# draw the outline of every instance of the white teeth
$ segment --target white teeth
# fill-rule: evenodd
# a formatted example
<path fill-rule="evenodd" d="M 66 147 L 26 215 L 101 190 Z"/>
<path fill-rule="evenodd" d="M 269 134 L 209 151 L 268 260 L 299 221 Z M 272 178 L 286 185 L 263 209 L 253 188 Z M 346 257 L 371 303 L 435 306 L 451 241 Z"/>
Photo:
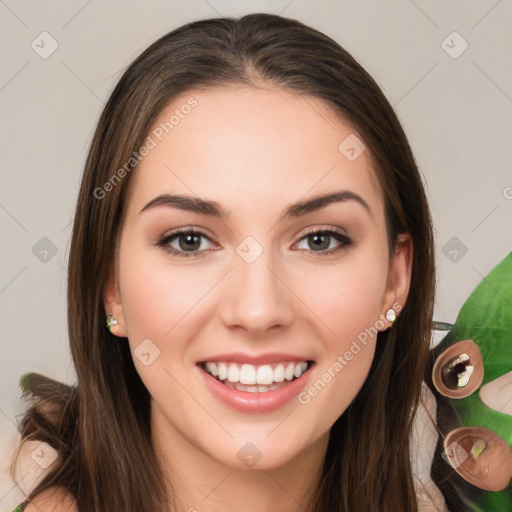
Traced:
<path fill-rule="evenodd" d="M 263 365 L 258 368 L 257 373 L 257 379 L 256 377 L 257 384 L 264 385 L 270 385 L 273 381 L 273 371 L 270 365 Z"/>
<path fill-rule="evenodd" d="M 278 383 L 284 381 L 285 375 L 284 369 L 284 365 L 283 364 L 279 364 L 274 370 L 274 382 Z"/>
<path fill-rule="evenodd" d="M 233 363 L 231 363 L 228 368 L 228 377 L 227 377 L 230 382 L 239 382 L 239 370 L 237 365 Z"/>
<path fill-rule="evenodd" d="M 294 375 L 294 370 L 295 366 L 293 363 L 289 363 L 285 371 L 285 378 L 288 380 L 292 380 L 292 379 Z"/>
<path fill-rule="evenodd" d="M 224 363 L 219 363 L 218 366 L 218 377 L 220 381 L 227 379 L 228 374 L 227 365 Z M 216 364 L 214 363 L 210 363 L 214 365 Z"/>
<path fill-rule="evenodd" d="M 233 383 L 226 380 L 223 384 L 233 389 L 254 393 L 263 393 L 274 390 L 287 384 L 282 383 L 274 383 L 269 386 L 263 385 L 258 386 L 257 384 L 252 386 L 239 383 Z"/>
<path fill-rule="evenodd" d="M 305 367 L 302 366 L 302 364 L 296 366 L 294 371 L 294 375 L 296 378 L 300 377 L 301 374 L 305 371 Z M 307 368 L 307 363 L 306 366 Z"/>
<path fill-rule="evenodd" d="M 217 366 L 215 363 L 206 363 L 206 370 L 211 374 L 214 376 L 216 376 L 218 375 L 218 371 Z"/>
<path fill-rule="evenodd" d="M 222 381 L 226 381 L 230 383 L 239 383 L 247 387 L 251 386 L 255 389 L 246 389 L 249 391 L 257 392 L 260 386 L 262 391 L 269 391 L 268 386 L 278 384 L 285 380 L 290 381 L 301 376 L 307 369 L 308 363 L 305 361 L 297 363 L 280 363 L 276 365 L 274 369 L 269 365 L 256 366 L 249 364 L 242 364 L 241 366 L 236 363 L 218 362 L 205 362 L 205 369 L 208 373 Z"/>
<path fill-rule="evenodd" d="M 247 364 L 243 364 L 241 367 L 239 377 L 240 375 L 239 382 L 242 384 L 249 385 L 253 385 L 257 383 L 256 375 L 256 371 L 254 366 Z"/>

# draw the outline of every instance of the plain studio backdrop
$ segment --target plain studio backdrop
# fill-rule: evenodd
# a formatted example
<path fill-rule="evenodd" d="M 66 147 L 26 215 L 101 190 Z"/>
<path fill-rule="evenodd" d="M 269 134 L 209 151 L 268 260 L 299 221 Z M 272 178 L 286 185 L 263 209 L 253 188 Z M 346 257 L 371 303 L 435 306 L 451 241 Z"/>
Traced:
<path fill-rule="evenodd" d="M 464 301 L 485 275 L 512 250 L 512 67 L 509 60 L 512 53 L 511 0 L 473 0 L 442 2 L 432 0 L 352 1 L 275 0 L 271 1 L 198 0 L 182 1 L 147 0 L 142 2 L 84 0 L 35 2 L 24 0 L 0 0 L 1 65 L 0 78 L 1 137 L 0 238 L 0 391 L 0 511 L 10 511 L 21 498 L 5 471 L 17 439 L 15 419 L 20 410 L 18 381 L 23 372 L 36 371 L 71 384 L 74 378 L 68 347 L 66 312 L 66 276 L 72 217 L 88 146 L 102 107 L 124 69 L 148 45 L 167 32 L 187 22 L 215 16 L 238 16 L 252 12 L 268 12 L 294 18 L 325 32 L 347 49 L 379 83 L 401 120 L 423 174 L 435 224 L 438 289 L 435 320 L 453 322 Z"/>

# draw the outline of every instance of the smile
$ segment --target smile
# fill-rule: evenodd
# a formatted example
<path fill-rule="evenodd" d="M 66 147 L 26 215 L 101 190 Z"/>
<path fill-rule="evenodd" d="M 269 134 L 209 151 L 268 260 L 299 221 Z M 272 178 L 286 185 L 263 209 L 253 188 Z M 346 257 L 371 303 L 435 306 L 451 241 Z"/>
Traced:
<path fill-rule="evenodd" d="M 230 388 L 253 393 L 263 393 L 274 390 L 287 385 L 290 382 L 298 378 L 306 372 L 311 363 L 307 361 L 295 362 L 282 362 L 262 365 L 242 364 L 231 362 L 216 361 L 218 362 L 205 362 L 200 365 L 204 371 L 226 386 Z"/>

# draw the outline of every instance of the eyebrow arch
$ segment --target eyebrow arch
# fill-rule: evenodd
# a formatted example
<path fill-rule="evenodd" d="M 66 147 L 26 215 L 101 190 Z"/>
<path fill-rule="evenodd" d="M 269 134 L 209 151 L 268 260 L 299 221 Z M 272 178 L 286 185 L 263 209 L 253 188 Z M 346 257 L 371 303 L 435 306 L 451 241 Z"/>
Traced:
<path fill-rule="evenodd" d="M 205 215 L 211 216 L 216 218 L 225 219 L 229 217 L 230 212 L 224 209 L 218 202 L 206 200 L 200 198 L 187 195 L 175 194 L 161 194 L 150 201 L 143 207 L 140 213 L 159 206 L 166 206 Z M 287 207 L 281 216 L 280 220 L 287 218 L 296 218 L 310 213 L 323 208 L 333 203 L 340 202 L 353 201 L 361 205 L 368 213 L 371 217 L 371 211 L 367 202 L 361 196 L 351 191 L 345 190 L 341 190 L 336 192 L 316 196 L 310 199 L 297 202 Z"/>

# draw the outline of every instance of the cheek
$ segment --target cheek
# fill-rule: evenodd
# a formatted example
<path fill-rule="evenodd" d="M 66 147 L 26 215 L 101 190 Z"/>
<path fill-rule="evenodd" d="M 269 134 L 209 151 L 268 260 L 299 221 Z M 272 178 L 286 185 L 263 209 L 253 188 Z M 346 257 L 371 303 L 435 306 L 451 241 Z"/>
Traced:
<path fill-rule="evenodd" d="M 187 401 L 188 395 L 183 393 L 182 386 L 191 376 L 181 371 L 186 362 L 186 350 L 191 334 L 191 323 L 197 316 L 202 298 L 211 286 L 210 281 L 200 272 L 194 272 L 192 266 L 173 266 L 163 257 L 160 249 L 151 248 L 149 252 L 147 247 L 138 248 L 133 243 L 132 250 L 121 252 L 119 281 L 125 320 L 128 333 L 129 343 L 136 369 L 150 394 L 161 404 L 168 402 L 169 396 L 173 396 L 173 405 L 184 410 L 191 405 Z M 147 360 L 139 356 L 149 353 Z"/>
<path fill-rule="evenodd" d="M 126 325 L 131 338 L 155 336 L 158 340 L 172 336 L 172 330 L 179 327 L 180 320 L 192 310 L 211 286 L 205 273 L 196 265 L 177 265 L 167 258 L 164 249 L 153 246 L 139 234 L 135 233 L 128 233 L 121 239 L 119 269 L 119 280 Z"/>
<path fill-rule="evenodd" d="M 303 291 L 303 295 L 314 298 L 307 304 L 329 328 L 322 328 L 322 332 L 326 333 L 321 340 L 324 354 L 316 370 L 316 376 L 301 398 L 301 402 L 321 411 L 328 411 L 324 418 L 325 424 L 330 426 L 348 407 L 362 387 L 370 369 L 374 356 L 377 332 L 383 325 L 380 315 L 382 311 L 382 300 L 386 285 L 387 271 L 386 260 L 381 258 L 363 258 L 359 254 L 357 263 L 356 258 L 344 267 L 339 267 L 336 271 L 330 270 L 317 272 L 314 281 L 308 281 L 309 289 Z"/>
<path fill-rule="evenodd" d="M 387 269 L 385 260 L 376 258 L 361 258 L 360 254 L 347 259 L 344 264 L 329 268 L 319 268 L 315 273 L 314 278 L 309 278 L 303 285 L 300 296 L 308 297 L 307 304 L 311 310 L 317 314 L 328 329 L 323 331 L 329 334 L 325 339 L 331 347 L 341 349 L 365 330 L 383 326 L 379 318 L 382 312 L 382 302 L 386 285 Z"/>
<path fill-rule="evenodd" d="M 137 244 L 131 244 L 132 249 L 123 251 L 121 245 L 120 272 L 119 279 L 125 320 L 132 349 L 144 339 L 148 338 L 154 341 L 162 350 L 164 345 L 171 341 L 174 347 L 179 340 L 176 334 L 187 321 L 186 315 L 193 311 L 194 307 L 208 290 L 209 282 L 200 271 L 194 271 L 192 266 L 172 266 L 162 255 L 162 250 L 155 248 L 137 247 Z"/>

